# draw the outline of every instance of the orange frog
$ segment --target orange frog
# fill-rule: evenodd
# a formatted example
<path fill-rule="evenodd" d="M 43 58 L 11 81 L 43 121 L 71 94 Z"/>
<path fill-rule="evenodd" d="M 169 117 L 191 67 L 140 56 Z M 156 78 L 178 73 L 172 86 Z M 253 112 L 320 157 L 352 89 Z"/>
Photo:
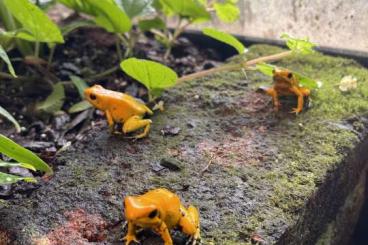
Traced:
<path fill-rule="evenodd" d="M 150 228 L 161 235 L 165 245 L 172 245 L 173 243 L 170 235 L 169 230 L 176 227 L 180 229 L 184 233 L 192 237 L 194 245 L 200 237 L 199 218 L 199 212 L 195 207 L 190 205 L 187 209 L 182 205 L 178 196 L 166 189 L 160 188 L 149 191 L 143 195 L 135 196 L 127 196 L 124 201 L 125 211 L 125 217 L 128 223 L 128 233 L 124 238 L 126 241 L 126 245 L 128 245 L 133 241 L 137 242 L 136 231 L 139 228 Z"/>
<path fill-rule="evenodd" d="M 137 139 L 145 137 L 149 132 L 152 121 L 148 119 L 144 119 L 145 114 L 153 115 L 153 113 L 145 104 L 139 101 L 135 98 L 127 94 L 106 89 L 99 85 L 95 85 L 84 90 L 85 97 L 93 106 L 102 111 L 104 111 L 111 131 L 113 132 L 115 123 L 123 123 L 122 130 L 124 133 L 128 133 L 136 131 L 144 127 L 143 133 L 139 134 L 132 137 Z"/>
<path fill-rule="evenodd" d="M 298 101 L 297 108 L 293 108 L 292 112 L 297 114 L 301 112 L 303 108 L 304 104 L 304 97 L 310 96 L 310 90 L 306 88 L 300 87 L 299 82 L 293 73 L 286 69 L 280 69 L 278 68 L 273 70 L 273 87 L 267 88 L 261 87 L 260 89 L 272 97 L 274 106 L 276 111 L 278 111 L 281 105 L 279 101 L 279 96 L 297 95 Z"/>

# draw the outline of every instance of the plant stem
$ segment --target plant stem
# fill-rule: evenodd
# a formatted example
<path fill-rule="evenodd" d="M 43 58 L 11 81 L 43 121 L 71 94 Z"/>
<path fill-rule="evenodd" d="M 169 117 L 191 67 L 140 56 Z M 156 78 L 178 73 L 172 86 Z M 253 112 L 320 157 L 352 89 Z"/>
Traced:
<path fill-rule="evenodd" d="M 277 54 L 261 57 L 238 64 L 228 64 L 217 67 L 207 70 L 202 71 L 195 73 L 190 74 L 182 77 L 177 80 L 177 83 L 196 79 L 217 73 L 217 72 L 230 71 L 238 70 L 243 68 L 246 69 L 253 65 L 255 65 L 262 62 L 270 62 L 278 60 L 288 56 L 292 54 L 292 51 L 286 51 Z"/>
<path fill-rule="evenodd" d="M 164 56 L 164 60 L 167 61 L 171 53 L 172 49 L 175 44 L 177 40 L 177 39 L 188 26 L 192 24 L 192 23 L 193 22 L 189 21 L 183 25 L 182 24 L 183 19 L 181 17 L 178 22 L 178 24 L 173 35 L 171 39 L 169 39 L 169 44 Z"/>
<path fill-rule="evenodd" d="M 56 45 L 53 45 L 51 49 L 50 48 L 50 53 L 48 59 L 47 69 L 49 70 L 51 66 L 51 62 L 52 63 L 55 51 Z"/>
<path fill-rule="evenodd" d="M 122 50 L 121 49 L 119 40 L 116 40 L 116 48 L 119 60 L 121 61 L 123 59 Z"/>
<path fill-rule="evenodd" d="M 34 56 L 38 58 L 39 57 L 40 47 L 40 42 L 36 41 L 35 44 Z"/>
<path fill-rule="evenodd" d="M 94 75 L 85 79 L 85 80 L 92 81 L 90 80 L 95 80 L 103 78 L 112 74 L 119 70 L 120 66 L 118 65 L 119 66 L 115 66 L 111 68 L 100 73 Z"/>

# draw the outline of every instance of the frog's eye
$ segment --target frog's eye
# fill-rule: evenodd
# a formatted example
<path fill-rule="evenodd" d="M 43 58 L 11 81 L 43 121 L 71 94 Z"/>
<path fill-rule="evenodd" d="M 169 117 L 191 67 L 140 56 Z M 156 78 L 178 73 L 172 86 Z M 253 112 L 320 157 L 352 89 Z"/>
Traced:
<path fill-rule="evenodd" d="M 151 211 L 148 216 L 148 217 L 152 219 L 156 217 L 158 214 L 158 210 L 156 209 L 152 211 Z"/>
<path fill-rule="evenodd" d="M 291 72 L 286 76 L 290 79 L 291 79 L 293 75 Z"/>
<path fill-rule="evenodd" d="M 89 94 L 91 95 L 89 96 L 91 100 L 96 100 L 97 98 L 97 96 L 96 95 L 92 93 L 93 94 Z"/>

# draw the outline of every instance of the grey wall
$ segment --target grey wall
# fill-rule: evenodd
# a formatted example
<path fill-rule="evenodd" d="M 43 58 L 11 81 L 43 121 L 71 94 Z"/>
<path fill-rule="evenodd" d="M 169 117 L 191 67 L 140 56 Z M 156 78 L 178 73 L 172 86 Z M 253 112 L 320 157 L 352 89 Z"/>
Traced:
<path fill-rule="evenodd" d="M 221 24 L 216 21 L 214 22 L 222 29 L 234 33 L 252 36 L 270 38 L 277 38 L 284 32 L 299 37 L 303 37 L 308 36 L 313 41 L 320 45 L 364 51 L 368 52 L 368 0 L 265 0 L 239 0 L 239 6 L 241 9 L 241 17 L 239 21 L 233 24 Z"/>

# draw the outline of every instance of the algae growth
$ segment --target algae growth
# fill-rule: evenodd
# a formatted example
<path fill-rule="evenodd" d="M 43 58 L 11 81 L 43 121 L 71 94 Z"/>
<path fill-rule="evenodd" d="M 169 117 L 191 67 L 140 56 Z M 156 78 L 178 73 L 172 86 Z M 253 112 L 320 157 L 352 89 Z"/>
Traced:
<path fill-rule="evenodd" d="M 303 57 L 292 57 L 276 64 L 322 81 L 324 85 L 311 95 L 311 108 L 297 116 L 290 114 L 286 108 L 284 112 L 274 113 L 270 97 L 254 92 L 260 84 L 271 84 L 271 79 L 257 72 L 247 72 L 247 79 L 242 72 L 221 73 L 207 78 L 181 84 L 163 95 L 167 111 L 154 115 L 150 137 L 136 142 L 110 135 L 105 127 L 91 129 L 88 137 L 58 159 L 66 164 L 59 167 L 53 179 L 31 194 L 31 201 L 25 202 L 22 198 L 14 200 L 12 204 L 0 210 L 2 225 L 14 233 L 20 242 L 47 238 L 51 231 L 66 222 L 65 212 L 82 208 L 88 213 L 100 215 L 111 225 L 123 220 L 123 196 L 142 193 L 155 187 L 165 187 L 177 193 L 185 205 L 192 204 L 200 209 L 203 244 L 249 244 L 253 235 L 259 234 L 266 244 L 282 243 L 286 241 L 290 244 L 313 244 L 355 184 L 353 176 L 360 169 L 355 161 L 346 161 L 363 140 L 366 123 L 364 116 L 368 109 L 368 71 L 351 60 L 314 54 Z M 337 85 L 344 75 L 352 75 L 358 78 L 358 89 L 342 94 Z M 281 49 L 260 44 L 250 48 L 249 57 L 277 53 Z M 106 245 L 116 243 L 124 235 L 120 225 L 107 231 Z M 160 244 L 160 239 L 153 234 L 142 233 L 139 238 L 143 244 Z M 163 136 L 160 131 L 167 126 L 179 127 L 181 131 L 177 136 Z M 175 232 L 173 237 L 180 245 L 180 232 Z M 163 160 L 176 159 L 168 164 L 162 165 Z"/>

